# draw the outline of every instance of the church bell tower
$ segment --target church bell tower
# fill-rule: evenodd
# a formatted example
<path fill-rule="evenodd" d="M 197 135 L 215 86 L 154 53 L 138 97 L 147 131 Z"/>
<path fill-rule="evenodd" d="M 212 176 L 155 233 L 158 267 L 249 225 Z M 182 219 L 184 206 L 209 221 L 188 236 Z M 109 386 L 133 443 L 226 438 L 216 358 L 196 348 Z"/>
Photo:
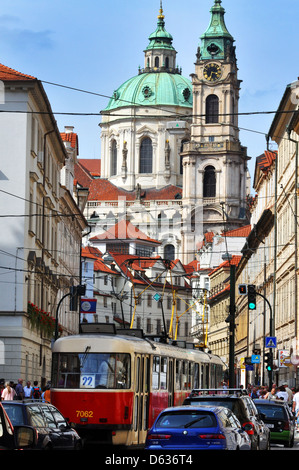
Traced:
<path fill-rule="evenodd" d="M 240 83 L 235 52 L 234 40 L 226 27 L 224 17 L 225 11 L 221 4 L 221 0 L 214 0 L 214 4 L 210 10 L 211 16 L 209 25 L 205 33 L 201 36 L 201 42 L 196 54 L 195 73 L 191 75 L 193 90 L 193 121 L 191 127 L 191 140 L 185 144 L 182 152 L 183 164 L 183 230 L 182 234 L 184 261 L 188 262 L 195 258 L 196 246 L 206 232 L 220 233 L 225 229 L 233 229 L 249 223 L 246 217 L 246 198 L 248 191 L 247 149 L 239 144 L 238 109 Z"/>

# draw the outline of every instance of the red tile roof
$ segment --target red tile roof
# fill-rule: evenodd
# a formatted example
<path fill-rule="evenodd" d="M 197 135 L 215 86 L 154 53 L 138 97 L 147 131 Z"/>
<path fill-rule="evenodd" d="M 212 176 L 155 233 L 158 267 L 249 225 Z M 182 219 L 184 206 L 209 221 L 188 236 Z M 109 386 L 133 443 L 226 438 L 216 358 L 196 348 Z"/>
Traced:
<path fill-rule="evenodd" d="M 102 234 L 95 236 L 90 239 L 91 241 L 102 240 L 137 240 L 146 241 L 157 244 L 161 244 L 161 242 L 150 238 L 146 234 L 141 231 L 128 220 L 122 219 L 122 220 Z"/>
<path fill-rule="evenodd" d="M 210 272 L 209 275 L 209 276 L 216 272 L 218 270 L 224 267 L 229 267 L 230 265 L 234 265 L 238 266 L 239 263 L 242 257 L 243 256 L 237 255 L 233 255 L 231 259 L 232 260 L 227 260 L 222 263 L 217 267 Z"/>
<path fill-rule="evenodd" d="M 100 177 L 101 173 L 101 159 L 88 159 L 80 158 L 79 161 L 80 165 L 82 165 L 89 173 L 91 175 L 94 177 Z"/>
<path fill-rule="evenodd" d="M 29 75 L 24 74 L 6 66 L 2 64 L 0 64 L 0 80 L 5 81 L 27 80 L 38 80 L 34 77 Z"/>
<path fill-rule="evenodd" d="M 263 172 L 267 172 L 270 167 L 277 157 L 277 151 L 265 151 L 263 154 L 258 157 L 257 156 L 256 162 Z"/>
<path fill-rule="evenodd" d="M 88 187 L 90 192 L 89 191 L 88 201 L 117 201 L 121 197 L 125 197 L 126 200 L 135 200 L 135 191 L 127 191 L 123 189 L 119 188 L 109 181 L 105 179 L 92 179 Z M 80 179 L 78 179 L 78 183 L 82 184 Z"/>
<path fill-rule="evenodd" d="M 222 236 L 231 237 L 248 237 L 248 236 L 251 231 L 251 225 L 248 225 L 241 227 L 225 232 L 222 233 Z"/>
<path fill-rule="evenodd" d="M 64 133 L 60 133 L 61 137 L 64 142 L 70 142 L 72 148 L 77 149 L 77 156 L 78 154 L 78 137 L 76 133 L 70 132 L 69 133 L 63 132 Z"/>

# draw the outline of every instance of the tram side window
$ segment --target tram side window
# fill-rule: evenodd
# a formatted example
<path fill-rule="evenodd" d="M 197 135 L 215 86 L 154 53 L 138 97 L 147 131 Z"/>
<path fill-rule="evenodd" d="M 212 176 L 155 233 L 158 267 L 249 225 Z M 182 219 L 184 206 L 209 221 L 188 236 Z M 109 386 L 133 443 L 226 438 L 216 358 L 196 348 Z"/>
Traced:
<path fill-rule="evenodd" d="M 167 359 L 166 357 L 162 357 L 161 360 L 161 364 L 160 383 L 160 387 L 162 390 L 166 390 L 167 388 Z"/>
<path fill-rule="evenodd" d="M 177 360 L 176 363 L 176 367 L 175 384 L 175 388 L 176 390 L 180 390 L 181 388 L 181 361 Z"/>
<path fill-rule="evenodd" d="M 152 384 L 152 388 L 153 390 L 157 390 L 159 389 L 160 367 L 160 357 L 158 356 L 154 356 L 153 359 Z"/>
<path fill-rule="evenodd" d="M 194 368 L 194 364 L 193 362 L 189 362 L 188 365 L 188 388 L 191 389 L 193 388 L 193 384 Z"/>
<path fill-rule="evenodd" d="M 186 390 L 188 388 L 187 385 L 187 380 L 188 366 L 188 362 L 184 361 L 182 363 L 182 389 Z"/>
<path fill-rule="evenodd" d="M 193 388 L 200 388 L 199 379 L 199 365 L 200 364 L 196 363 L 194 365 L 194 383 Z"/>

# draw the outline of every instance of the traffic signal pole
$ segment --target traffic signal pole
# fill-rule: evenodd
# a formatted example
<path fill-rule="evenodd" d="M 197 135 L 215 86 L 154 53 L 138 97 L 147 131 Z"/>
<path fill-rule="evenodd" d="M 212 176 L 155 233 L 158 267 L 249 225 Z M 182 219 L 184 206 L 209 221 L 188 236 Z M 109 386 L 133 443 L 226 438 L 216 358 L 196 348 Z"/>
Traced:
<path fill-rule="evenodd" d="M 235 313 L 236 309 L 235 304 L 235 269 L 236 269 L 235 265 L 230 265 L 230 311 L 229 320 L 230 318 L 229 325 L 229 362 L 229 388 L 235 388 Z"/>
<path fill-rule="evenodd" d="M 264 295 L 257 292 L 254 285 L 239 284 L 239 294 L 248 296 L 248 309 L 251 311 L 256 309 L 256 303 L 255 296 L 257 295 L 263 298 L 266 303 L 268 304 L 270 312 L 269 323 L 270 336 L 274 337 L 274 322 L 273 313 L 271 305 L 268 300 Z M 267 355 L 267 368 L 269 379 L 269 385 L 272 386 L 273 380 L 273 353 L 272 348 L 269 348 L 269 353 L 266 355 L 264 355 L 264 360 Z M 265 316 L 265 311 L 264 314 Z"/>
<path fill-rule="evenodd" d="M 269 307 L 270 313 L 269 324 L 270 336 L 274 336 L 273 319 L 273 313 L 271 305 L 267 298 L 264 295 L 257 292 L 255 294 L 261 297 L 265 300 Z M 269 382 L 269 386 L 271 387 L 273 383 L 273 352 L 271 348 L 270 349 L 270 358 L 268 372 Z"/>

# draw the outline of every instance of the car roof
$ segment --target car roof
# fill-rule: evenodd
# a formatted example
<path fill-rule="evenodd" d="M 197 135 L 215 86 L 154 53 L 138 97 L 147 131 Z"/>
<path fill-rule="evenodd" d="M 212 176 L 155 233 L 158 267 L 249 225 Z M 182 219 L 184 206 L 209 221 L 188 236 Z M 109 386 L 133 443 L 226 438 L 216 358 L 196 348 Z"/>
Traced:
<path fill-rule="evenodd" d="M 34 405 L 38 404 L 45 405 L 49 405 L 53 407 L 55 406 L 51 404 L 51 403 L 43 401 L 28 399 L 30 400 L 23 399 L 25 400 L 8 400 L 2 401 L 2 403 L 5 407 L 5 404 L 11 404 L 19 406 L 22 405 Z"/>
<path fill-rule="evenodd" d="M 273 405 L 277 406 L 281 406 L 286 407 L 287 405 L 286 403 L 280 400 L 276 400 L 258 399 L 254 399 L 254 403 L 257 404 L 262 404 L 267 406 L 269 405 L 273 406 Z"/>
<path fill-rule="evenodd" d="M 222 411 L 224 407 L 218 406 L 212 406 L 206 405 L 198 406 L 186 405 L 182 405 L 184 406 L 179 406 L 169 407 L 163 410 L 160 414 L 167 412 L 178 411 L 184 411 L 188 410 L 191 411 L 205 411 L 218 412 Z"/>
<path fill-rule="evenodd" d="M 241 397 L 248 396 L 247 390 L 242 389 L 238 388 L 229 388 L 225 389 L 221 388 L 221 389 L 217 388 L 213 389 L 209 388 L 211 389 L 193 389 L 188 397 L 189 398 L 196 398 L 209 397 L 207 398 L 215 397 L 224 399 L 227 398 L 232 398 L 236 399 Z"/>

